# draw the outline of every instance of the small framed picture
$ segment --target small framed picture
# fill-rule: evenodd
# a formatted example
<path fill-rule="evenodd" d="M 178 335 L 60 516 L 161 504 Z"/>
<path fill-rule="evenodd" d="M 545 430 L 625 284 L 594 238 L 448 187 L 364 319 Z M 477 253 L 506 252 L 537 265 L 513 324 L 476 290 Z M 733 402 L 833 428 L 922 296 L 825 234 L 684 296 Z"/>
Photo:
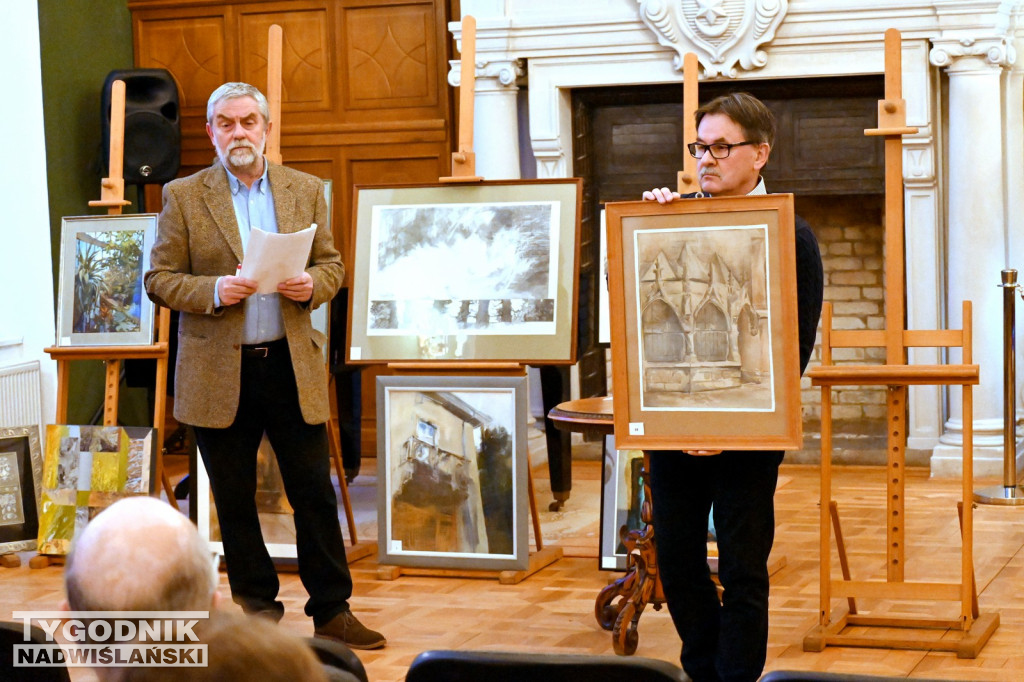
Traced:
<path fill-rule="evenodd" d="M 641 518 L 641 510 L 646 497 L 643 450 L 616 450 L 614 435 L 607 435 L 605 439 L 601 502 L 600 543 L 601 550 L 599 569 L 606 570 L 625 571 L 627 567 L 627 549 L 623 541 L 630 531 L 641 531 L 645 525 Z"/>
<path fill-rule="evenodd" d="M 157 214 L 132 214 L 128 215 L 64 217 L 62 221 L 62 241 L 60 261 L 57 336 L 57 346 L 134 345 L 152 344 L 154 305 L 144 291 L 143 277 L 149 266 L 149 259 L 157 228 Z"/>
<path fill-rule="evenodd" d="M 348 362 L 359 363 L 414 361 L 506 361 L 533 364 L 573 364 L 575 357 L 581 179 L 557 179 L 356 188 L 354 259 L 349 311 Z"/>
<path fill-rule="evenodd" d="M 460 376 L 380 376 L 377 383 L 378 485 L 378 541 L 380 563 L 431 568 L 460 569 L 523 570 L 529 565 L 528 530 L 526 407 L 526 377 Z"/>
<path fill-rule="evenodd" d="M 40 504 L 42 473 L 42 460 L 38 426 L 0 427 L 0 554 L 36 549 L 39 525 L 38 520 Z"/>
<path fill-rule="evenodd" d="M 608 243 L 615 437 L 619 448 L 784 450 L 802 447 L 793 196 L 788 194 L 689 199 L 662 205 L 655 202 L 614 202 L 606 205 Z"/>

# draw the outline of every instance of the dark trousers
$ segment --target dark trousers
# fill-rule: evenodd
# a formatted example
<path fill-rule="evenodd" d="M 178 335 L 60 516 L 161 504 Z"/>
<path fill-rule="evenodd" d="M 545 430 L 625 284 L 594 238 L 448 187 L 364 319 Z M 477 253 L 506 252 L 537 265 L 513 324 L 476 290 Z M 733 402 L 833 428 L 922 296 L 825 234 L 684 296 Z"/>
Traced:
<path fill-rule="evenodd" d="M 275 342 L 267 358 L 244 357 L 242 361 L 240 402 L 234 423 L 226 429 L 195 428 L 197 443 L 207 469 L 218 515 L 232 597 L 248 611 L 268 611 L 282 615 L 284 607 L 278 599 L 279 579 L 262 537 L 255 500 L 257 480 L 257 453 L 264 430 L 276 454 L 285 491 L 294 512 L 299 575 L 309 595 L 305 610 L 318 628 L 346 609 L 353 589 L 337 514 L 337 502 L 330 475 L 330 464 L 326 426 L 305 424 L 300 411 L 296 384 L 286 341 Z"/>
<path fill-rule="evenodd" d="M 774 496 L 782 452 L 725 452 L 716 456 L 693 456 L 673 451 L 651 453 L 651 491 L 659 570 L 669 611 L 682 642 L 681 664 L 695 682 L 757 681 L 764 667 L 767 646 L 769 582 L 767 563 L 774 537 Z M 707 564 L 708 517 L 712 506 L 719 553 L 719 578 L 725 591 L 720 603 Z"/>

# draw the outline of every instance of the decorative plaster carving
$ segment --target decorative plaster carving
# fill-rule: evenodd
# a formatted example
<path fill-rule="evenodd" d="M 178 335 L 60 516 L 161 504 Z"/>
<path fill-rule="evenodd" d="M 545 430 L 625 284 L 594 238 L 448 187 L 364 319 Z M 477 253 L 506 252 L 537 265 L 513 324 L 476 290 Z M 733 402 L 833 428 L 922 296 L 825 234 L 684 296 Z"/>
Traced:
<path fill-rule="evenodd" d="M 501 85 L 507 87 L 515 85 L 518 79 L 525 75 L 524 61 L 520 59 L 491 61 L 478 59 L 474 62 L 476 79 L 492 79 Z M 459 87 L 461 80 L 461 60 L 450 60 L 450 69 L 447 81 L 453 87 Z"/>
<path fill-rule="evenodd" d="M 672 63 L 677 70 L 682 70 L 683 57 L 688 51 L 696 54 L 706 77 L 737 76 L 736 62 L 745 70 L 761 69 L 767 62 L 767 54 L 758 48 L 763 44 L 772 40 L 787 11 L 789 0 L 639 0 L 641 20 L 655 33 L 660 44 L 674 49 L 677 54 Z"/>
<path fill-rule="evenodd" d="M 909 184 L 918 185 L 924 183 L 929 184 L 935 181 L 935 175 L 933 157 L 933 148 L 930 140 L 910 140 L 904 142 L 904 181 Z"/>
<path fill-rule="evenodd" d="M 980 39 L 969 38 L 949 39 L 933 39 L 933 47 L 928 55 L 931 64 L 938 67 L 949 67 L 957 60 L 964 57 L 976 57 L 983 58 L 990 66 L 1007 67 L 1012 66 L 1016 60 L 1016 50 L 1012 42 L 1005 37 L 991 37 Z"/>

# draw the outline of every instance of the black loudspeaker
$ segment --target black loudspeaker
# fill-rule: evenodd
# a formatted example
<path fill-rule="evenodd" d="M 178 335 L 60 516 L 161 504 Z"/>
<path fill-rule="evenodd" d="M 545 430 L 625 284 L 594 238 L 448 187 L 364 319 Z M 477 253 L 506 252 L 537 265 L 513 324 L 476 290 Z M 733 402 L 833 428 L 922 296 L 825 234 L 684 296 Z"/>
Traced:
<path fill-rule="evenodd" d="M 164 183 L 175 178 L 180 166 L 180 114 L 178 90 L 171 74 L 164 69 L 113 70 L 105 80 L 102 95 L 101 111 L 104 159 L 109 152 L 111 95 L 113 81 L 120 80 L 125 83 L 125 117 L 123 175 L 126 184 Z M 109 168 L 105 161 L 104 168 Z"/>

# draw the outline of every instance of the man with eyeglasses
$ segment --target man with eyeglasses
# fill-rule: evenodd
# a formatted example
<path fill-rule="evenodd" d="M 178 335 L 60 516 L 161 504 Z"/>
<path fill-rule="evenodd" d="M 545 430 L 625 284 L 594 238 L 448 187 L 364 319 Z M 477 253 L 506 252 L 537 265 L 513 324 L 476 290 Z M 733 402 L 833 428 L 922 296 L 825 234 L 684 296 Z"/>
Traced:
<path fill-rule="evenodd" d="M 767 564 L 774 537 L 774 494 L 783 453 L 778 451 L 697 451 L 652 451 L 650 480 L 659 571 L 670 614 L 683 643 L 681 657 L 684 670 L 696 682 L 755 681 L 763 670 L 767 651 L 769 579 Z M 760 172 L 767 162 L 774 143 L 775 121 L 771 111 L 758 99 L 744 92 L 716 98 L 696 110 L 697 140 L 687 145 L 688 152 L 698 160 L 698 179 L 702 192 L 684 197 L 664 186 L 643 192 L 643 199 L 665 203 L 695 196 L 738 196 L 767 194 Z M 801 373 L 812 353 L 823 298 L 823 273 L 818 243 L 806 220 L 795 217 L 796 267 Z M 709 512 L 713 517 L 719 555 L 719 579 L 724 590 L 720 603 L 707 563 L 707 535 Z"/>

